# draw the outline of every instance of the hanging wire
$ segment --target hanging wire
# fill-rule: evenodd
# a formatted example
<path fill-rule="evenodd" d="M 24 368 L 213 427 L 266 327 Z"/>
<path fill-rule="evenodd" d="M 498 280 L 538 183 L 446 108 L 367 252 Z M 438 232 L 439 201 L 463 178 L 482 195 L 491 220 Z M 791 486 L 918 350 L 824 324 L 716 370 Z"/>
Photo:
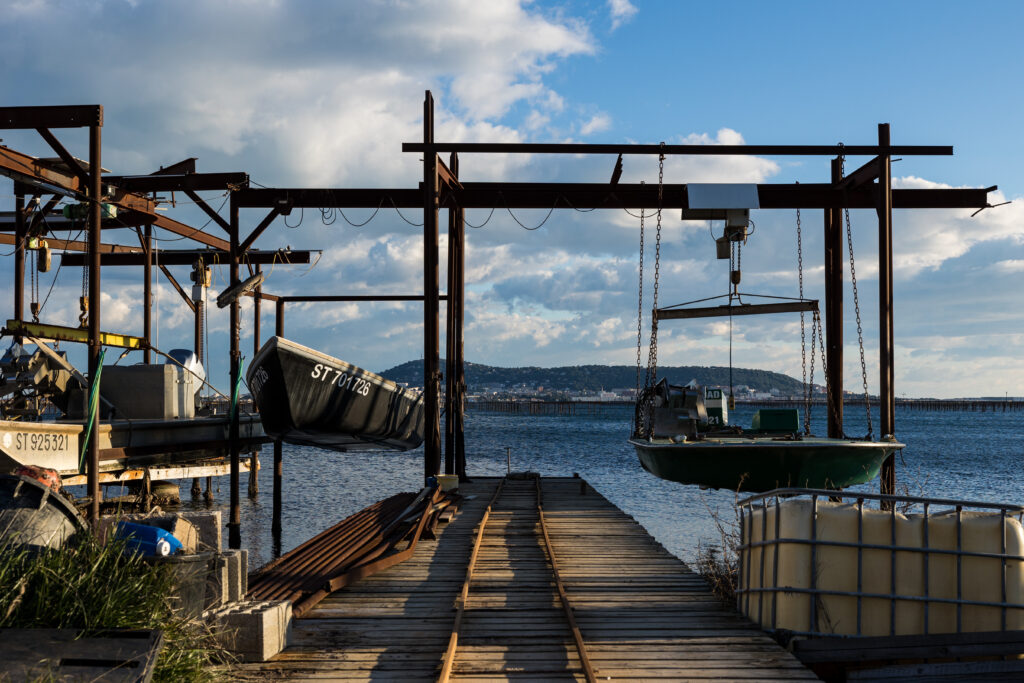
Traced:
<path fill-rule="evenodd" d="M 388 198 L 396 212 L 405 222 L 412 226 L 417 227 L 421 227 L 425 224 L 421 223 L 416 223 L 410 220 L 404 216 L 395 202 L 393 197 L 389 196 Z"/>
<path fill-rule="evenodd" d="M 304 219 L 304 207 L 300 207 L 300 214 L 299 221 L 296 225 L 291 225 L 288 223 L 287 216 L 283 216 L 283 222 L 286 227 L 291 229 L 295 229 L 301 226 Z"/>
<path fill-rule="evenodd" d="M 539 224 L 532 228 L 527 226 L 518 219 L 512 211 L 502 191 L 498 191 L 506 207 L 504 207 L 509 214 L 522 229 L 529 231 L 534 231 L 540 229 L 549 219 L 552 215 L 554 210 L 557 206 L 558 202 L 558 198 L 556 197 L 555 202 L 544 218 Z"/>
<path fill-rule="evenodd" d="M 465 215 L 463 217 L 463 222 L 471 228 L 476 229 L 483 228 L 490 221 L 493 216 L 495 211 L 493 206 L 484 222 L 478 225 L 475 225 L 469 222 Z"/>

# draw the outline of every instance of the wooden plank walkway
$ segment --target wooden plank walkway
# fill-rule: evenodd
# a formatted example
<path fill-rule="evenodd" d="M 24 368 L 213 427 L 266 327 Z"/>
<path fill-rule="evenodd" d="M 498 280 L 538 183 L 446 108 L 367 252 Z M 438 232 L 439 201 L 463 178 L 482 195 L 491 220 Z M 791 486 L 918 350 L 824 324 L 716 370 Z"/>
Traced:
<path fill-rule="evenodd" d="M 715 598 L 702 579 L 659 545 L 641 526 L 588 486 L 582 496 L 580 478 L 545 478 L 541 480 L 545 518 L 554 553 L 598 680 L 765 680 L 814 679 L 813 674 L 754 625 Z M 451 634 L 455 600 L 462 587 L 477 525 L 500 479 L 480 477 L 461 489 L 471 499 L 435 541 L 422 540 L 411 559 L 331 595 L 294 626 L 292 645 L 268 663 L 242 665 L 230 673 L 234 679 L 347 680 L 435 680 Z M 534 479 L 507 481 L 486 525 L 454 662 L 452 679 L 460 681 L 545 681 L 586 680 L 558 597 L 539 528 Z"/>

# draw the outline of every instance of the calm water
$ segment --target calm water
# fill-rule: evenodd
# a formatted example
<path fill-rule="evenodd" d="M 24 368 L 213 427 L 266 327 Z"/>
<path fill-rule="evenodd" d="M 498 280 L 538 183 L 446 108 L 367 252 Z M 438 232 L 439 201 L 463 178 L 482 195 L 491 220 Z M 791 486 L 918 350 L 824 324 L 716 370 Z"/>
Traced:
<path fill-rule="evenodd" d="M 576 471 L 599 491 L 642 524 L 664 547 L 685 560 L 692 558 L 698 541 L 714 543 L 719 538 L 711 513 L 726 521 L 734 520 L 733 492 L 708 491 L 661 480 L 642 470 L 632 448 L 626 443 L 632 410 L 626 407 L 609 409 L 601 416 L 530 416 L 469 412 L 465 420 L 468 475 L 502 475 L 506 469 L 506 446 L 511 448 L 512 470 L 533 470 L 549 476 L 570 476 Z M 902 411 L 897 414 L 897 435 L 908 446 L 897 459 L 897 484 L 906 483 L 912 495 L 1022 503 L 1024 412 L 1003 413 Z M 395 492 L 419 490 L 422 479 L 422 449 L 405 453 L 345 454 L 305 447 L 284 446 L 284 499 L 282 549 L 287 551 L 350 514 Z M 272 450 L 264 450 L 259 497 L 248 499 L 242 475 L 242 544 L 250 550 L 252 568 L 271 560 L 274 550 L 271 532 L 272 494 Z M 867 433 L 864 406 L 846 407 L 846 431 L 853 436 Z M 213 480 L 219 488 L 213 507 L 229 517 L 228 477 Z M 753 410 L 741 408 L 730 414 L 730 423 L 749 425 Z M 812 432 L 823 435 L 825 413 L 820 407 L 812 417 Z M 181 481 L 184 508 L 206 508 L 204 503 L 188 501 L 189 481 Z M 877 481 L 862 487 L 877 492 Z M 873 417 L 877 437 L 878 414 Z"/>

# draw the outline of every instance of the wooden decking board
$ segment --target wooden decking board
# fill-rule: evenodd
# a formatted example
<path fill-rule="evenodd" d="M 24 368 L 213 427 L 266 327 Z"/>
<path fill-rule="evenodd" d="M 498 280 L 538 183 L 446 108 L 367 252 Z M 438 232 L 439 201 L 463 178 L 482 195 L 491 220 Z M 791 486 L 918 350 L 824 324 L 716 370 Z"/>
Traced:
<path fill-rule="evenodd" d="M 647 534 L 642 527 L 589 487 L 581 496 L 579 478 L 546 478 L 541 481 L 546 524 L 559 569 L 598 679 L 641 681 L 697 680 L 728 681 L 815 679 L 812 673 L 761 631 L 711 594 L 704 581 Z M 455 599 L 462 587 L 479 520 L 499 480 L 480 477 L 461 490 L 472 497 L 450 524 L 437 527 L 438 540 L 422 540 L 411 559 L 331 595 L 294 625 L 292 645 L 268 663 L 241 665 L 230 673 L 238 680 L 435 680 L 451 632 Z M 579 657 L 559 601 L 536 513 L 535 483 L 530 480 L 507 480 L 483 533 L 451 677 L 461 683 L 476 681 L 584 681 Z"/>

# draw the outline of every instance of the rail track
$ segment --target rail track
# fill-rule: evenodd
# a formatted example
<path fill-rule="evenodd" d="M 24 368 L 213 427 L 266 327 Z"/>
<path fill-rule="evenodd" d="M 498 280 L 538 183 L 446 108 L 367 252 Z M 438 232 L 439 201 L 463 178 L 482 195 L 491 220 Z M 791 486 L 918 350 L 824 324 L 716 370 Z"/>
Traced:
<path fill-rule="evenodd" d="M 443 657 L 438 682 L 445 683 L 460 674 L 477 675 L 491 673 L 488 669 L 494 665 L 483 652 L 488 641 L 500 641 L 504 647 L 515 648 L 517 639 L 525 650 L 533 648 L 539 638 L 565 636 L 552 623 L 551 607 L 557 597 L 565 627 L 570 635 L 578 656 L 578 663 L 567 671 L 562 664 L 548 673 L 531 666 L 529 674 L 553 673 L 580 675 L 589 683 L 596 682 L 596 675 L 562 578 L 545 519 L 542 488 L 539 475 L 524 478 L 505 478 L 500 482 L 488 504 L 479 523 L 461 591 L 455 602 L 456 611 L 447 648 Z M 521 556 L 535 543 L 540 552 L 529 553 L 527 563 L 511 561 L 511 547 Z M 496 612 L 503 617 L 504 626 L 490 634 L 487 629 Z M 546 566 L 549 577 L 538 575 L 541 565 Z M 467 647 L 464 630 L 472 634 Z M 498 663 L 508 672 L 507 661 Z M 526 613 L 507 618 L 521 611 Z"/>

